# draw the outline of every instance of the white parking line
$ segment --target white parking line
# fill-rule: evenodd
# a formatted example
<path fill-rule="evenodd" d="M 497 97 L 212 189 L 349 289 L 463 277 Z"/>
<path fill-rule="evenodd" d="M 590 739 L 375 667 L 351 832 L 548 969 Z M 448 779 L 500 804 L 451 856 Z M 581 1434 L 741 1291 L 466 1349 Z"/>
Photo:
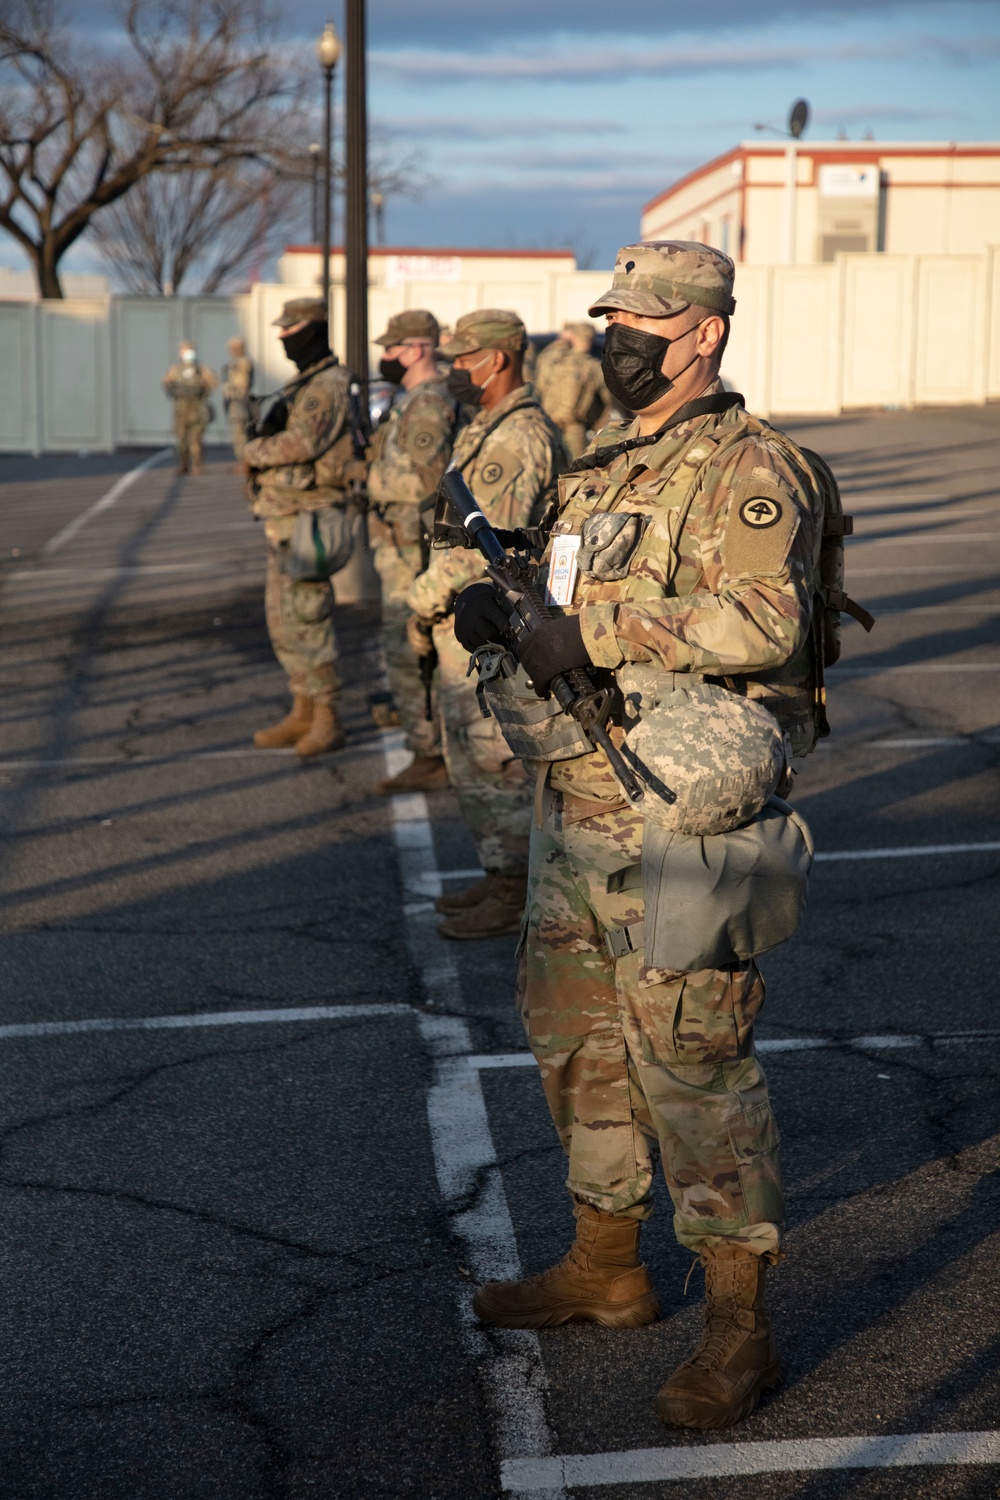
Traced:
<path fill-rule="evenodd" d="M 817 852 L 814 857 L 817 862 L 839 862 L 846 861 L 924 857 L 935 857 L 968 853 L 988 853 L 1000 851 L 1000 841 L 982 841 L 923 846 L 903 846 L 899 847 Z"/>
<path fill-rule="evenodd" d="M 569 1455 L 539 1459 L 508 1460 L 500 1466 L 503 1491 L 536 1496 L 560 1484 L 574 1488 L 740 1476 L 768 1473 L 953 1465 L 991 1465 L 1000 1463 L 1000 1431 L 981 1431 L 753 1442 L 736 1442 L 685 1448 L 643 1449 L 628 1452 Z"/>
<path fill-rule="evenodd" d="M 478 1073 L 469 1063 L 471 1039 L 467 1023 L 457 1018 L 420 1014 L 418 1025 L 435 1063 L 435 1081 L 428 1098 L 428 1118 L 438 1185 L 456 1235 L 463 1241 L 463 1257 L 475 1281 L 516 1277 L 521 1273 L 518 1251 Z M 547 1422 L 542 1394 L 546 1381 L 537 1334 L 528 1331 L 493 1330 L 489 1338 L 475 1325 L 470 1288 L 459 1293 L 458 1306 L 466 1347 L 482 1378 L 492 1421 L 492 1439 L 501 1460 L 533 1461 L 551 1456 L 555 1444 Z M 431 1002 L 457 1009 L 461 1003 L 461 985 L 453 948 L 435 934 L 433 902 L 411 903 L 405 917 L 409 951 Z M 441 890 L 425 796 L 418 794 L 391 798 L 394 835 L 404 888 L 438 896 Z M 386 773 L 392 776 L 408 762 L 401 732 L 384 734 Z M 546 1500 L 567 1500 L 559 1482 L 541 1487 Z M 529 1493 L 538 1500 L 540 1487 L 533 1485 Z M 516 1484 L 508 1492 L 520 1493 Z"/>
<path fill-rule="evenodd" d="M 125 1031 L 176 1030 L 194 1028 L 338 1020 L 412 1013 L 413 1008 L 405 1004 L 348 1005 L 295 1007 L 254 1010 L 209 1012 L 141 1017 L 115 1017 L 43 1022 L 13 1023 L 0 1026 L 0 1040 L 37 1036 L 51 1036 L 64 1034 Z"/>
<path fill-rule="evenodd" d="M 46 543 L 42 555 L 51 556 L 60 550 L 95 516 L 108 509 L 132 486 L 139 477 L 173 455 L 174 447 L 166 447 L 149 456 L 134 468 L 120 477 L 108 491 L 83 512 L 71 521 Z"/>

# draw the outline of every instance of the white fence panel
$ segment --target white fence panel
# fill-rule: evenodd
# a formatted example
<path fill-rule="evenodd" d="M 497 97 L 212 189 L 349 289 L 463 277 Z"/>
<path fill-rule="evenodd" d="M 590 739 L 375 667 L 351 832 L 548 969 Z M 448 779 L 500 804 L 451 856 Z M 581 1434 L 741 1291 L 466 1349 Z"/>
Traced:
<path fill-rule="evenodd" d="M 234 337 L 245 337 L 243 304 L 246 298 L 221 296 L 185 299 L 186 336 L 195 345 L 199 360 L 209 366 L 219 378 L 221 386 L 222 369 L 229 357 L 227 347 L 228 340 Z M 206 443 L 230 443 L 230 431 L 220 390 L 209 399 L 215 417 L 206 430 Z"/>
<path fill-rule="evenodd" d="M 840 278 L 837 266 L 831 265 L 774 267 L 772 271 L 771 369 L 768 407 L 771 412 L 790 414 L 835 414 L 839 411 L 840 317 Z M 741 286 L 737 272 L 737 293 Z"/>
<path fill-rule="evenodd" d="M 36 304 L 17 302 L 0 303 L 0 451 L 15 452 L 39 452 L 41 447 L 38 420 L 38 382 L 36 336 Z"/>
<path fill-rule="evenodd" d="M 41 359 L 42 412 L 41 439 L 45 451 L 92 450 L 109 451 L 113 448 L 111 359 L 109 333 L 109 310 L 107 300 L 73 300 L 41 302 L 39 339 Z"/>
<path fill-rule="evenodd" d="M 184 335 L 183 305 L 180 299 L 150 299 L 126 297 L 115 300 L 114 309 L 117 398 L 116 438 L 121 445 L 158 445 L 172 439 L 172 404 L 161 388 L 168 367 L 178 358 L 178 346 Z"/>
<path fill-rule="evenodd" d="M 916 306 L 917 318 L 914 401 L 919 405 L 980 403 L 986 399 L 986 257 L 944 256 L 918 257 Z"/>
<path fill-rule="evenodd" d="M 988 253 L 988 284 L 989 312 L 987 328 L 988 348 L 986 400 L 1000 400 L 1000 247 L 994 245 Z"/>
<path fill-rule="evenodd" d="M 839 258 L 843 281 L 843 352 L 841 406 L 848 408 L 909 405 L 911 400 L 914 316 L 914 262 L 912 257 L 889 257 L 882 255 L 852 255 Z"/>
<path fill-rule="evenodd" d="M 610 271 L 572 273 L 563 272 L 553 274 L 554 290 L 553 294 L 554 312 L 549 330 L 528 330 L 533 331 L 559 331 L 567 321 L 586 321 L 589 305 L 610 288 L 612 276 Z M 596 319 L 598 326 L 603 326 L 603 316 Z"/>
<path fill-rule="evenodd" d="M 739 266 L 736 281 L 737 307 L 731 323 L 730 339 L 724 356 L 722 373 L 727 387 L 743 393 L 748 411 L 766 416 L 770 409 L 770 392 L 771 268 L 764 266 Z"/>

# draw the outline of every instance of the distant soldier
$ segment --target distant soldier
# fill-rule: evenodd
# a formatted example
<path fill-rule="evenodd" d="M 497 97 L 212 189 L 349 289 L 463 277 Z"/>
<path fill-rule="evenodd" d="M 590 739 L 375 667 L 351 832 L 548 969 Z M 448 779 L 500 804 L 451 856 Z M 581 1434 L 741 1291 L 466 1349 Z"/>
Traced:
<path fill-rule="evenodd" d="M 553 367 L 571 352 L 567 334 L 565 330 L 540 349 L 530 340 L 526 352 L 524 368 L 526 377 L 533 382 L 539 395 Z"/>
<path fill-rule="evenodd" d="M 399 389 L 388 415 L 374 435 L 368 484 L 370 536 L 374 544 L 374 561 L 382 584 L 382 634 L 390 689 L 414 761 L 375 789 L 384 795 L 447 788 L 436 702 L 421 677 L 421 664 L 408 639 L 407 591 L 429 562 L 428 517 L 421 510 L 432 504 L 461 420 L 459 404 L 451 395 L 435 361 L 440 329 L 431 312 L 413 309 L 393 315 L 385 332 L 375 341 L 385 349 L 379 373 Z"/>
<path fill-rule="evenodd" d="M 463 818 L 471 832 L 485 877 L 466 891 L 444 895 L 435 904 L 445 917 L 438 929 L 443 936 L 457 940 L 482 938 L 517 931 L 523 914 L 534 789 L 521 762 L 513 757 L 495 720 L 482 718 L 473 680 L 468 677 L 469 654 L 455 639 L 453 614 L 456 595 L 485 572 L 477 552 L 454 548 L 432 552 L 429 564 L 410 587 L 407 601 L 414 612 L 409 635 L 418 653 L 435 646 L 439 656 L 444 755 Z M 449 385 L 453 398 L 478 411 L 457 436 L 451 466 L 463 475 L 485 515 L 496 527 L 511 528 L 536 524 L 566 459 L 558 431 L 540 407 L 532 385 L 523 380 L 522 358 L 527 340 L 524 324 L 513 311 L 486 309 L 461 316 L 446 352 L 453 365 Z"/>
<path fill-rule="evenodd" d="M 180 361 L 170 366 L 163 382 L 163 389 L 174 404 L 174 426 L 178 459 L 177 474 L 187 474 L 190 468 L 195 475 L 201 475 L 203 434 L 211 418 L 211 412 L 207 398 L 219 383 L 212 369 L 198 361 L 195 347 L 185 340 L 179 347 Z"/>
<path fill-rule="evenodd" d="M 356 470 L 350 420 L 350 376 L 329 349 L 326 303 L 316 298 L 299 298 L 286 303 L 276 323 L 286 356 L 296 364 L 301 374 L 287 384 L 265 423 L 270 432 L 247 442 L 242 459 L 249 472 L 249 496 L 254 514 L 263 518 L 269 547 L 265 596 L 266 619 L 272 646 L 288 677 L 293 699 L 292 711 L 278 723 L 254 734 L 254 742 L 260 749 L 292 746 L 303 759 L 343 747 L 345 738 L 336 707 L 341 685 L 337 671 L 337 651 L 332 619 L 334 599 L 330 580 L 293 577 L 291 545 L 299 513 L 344 508 Z"/>
<path fill-rule="evenodd" d="M 237 464 L 242 460 L 247 440 L 247 425 L 249 414 L 248 400 L 254 377 L 254 366 L 246 351 L 243 338 L 233 337 L 228 342 L 229 359 L 222 369 L 222 392 L 230 425 L 231 439 Z"/>
<path fill-rule="evenodd" d="M 559 340 L 564 352 L 550 358 L 541 367 L 537 376 L 538 395 L 542 405 L 562 432 L 567 451 L 572 459 L 579 457 L 587 446 L 588 432 L 601 428 L 612 402 L 604 382 L 600 362 L 591 355 L 595 330 L 589 322 L 567 323 Z"/>

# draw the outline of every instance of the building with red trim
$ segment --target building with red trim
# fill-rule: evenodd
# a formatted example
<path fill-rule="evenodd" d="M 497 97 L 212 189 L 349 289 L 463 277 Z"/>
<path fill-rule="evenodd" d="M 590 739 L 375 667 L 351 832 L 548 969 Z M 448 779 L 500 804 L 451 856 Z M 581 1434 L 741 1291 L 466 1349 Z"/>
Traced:
<path fill-rule="evenodd" d="M 849 142 L 745 142 L 687 175 L 643 207 L 642 239 L 688 239 L 709 243 L 747 264 L 828 263 L 840 252 L 885 252 L 891 254 L 983 254 L 989 246 L 1000 244 L 1000 144 Z"/>

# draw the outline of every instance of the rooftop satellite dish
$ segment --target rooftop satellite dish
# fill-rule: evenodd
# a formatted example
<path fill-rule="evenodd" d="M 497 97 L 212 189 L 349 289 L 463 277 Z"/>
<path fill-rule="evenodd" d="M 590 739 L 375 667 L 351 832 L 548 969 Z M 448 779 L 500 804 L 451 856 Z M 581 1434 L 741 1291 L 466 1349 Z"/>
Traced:
<path fill-rule="evenodd" d="M 796 139 L 801 137 L 808 123 L 809 117 L 809 107 L 807 101 L 799 98 L 793 105 L 789 115 L 788 124 L 789 134 Z"/>

